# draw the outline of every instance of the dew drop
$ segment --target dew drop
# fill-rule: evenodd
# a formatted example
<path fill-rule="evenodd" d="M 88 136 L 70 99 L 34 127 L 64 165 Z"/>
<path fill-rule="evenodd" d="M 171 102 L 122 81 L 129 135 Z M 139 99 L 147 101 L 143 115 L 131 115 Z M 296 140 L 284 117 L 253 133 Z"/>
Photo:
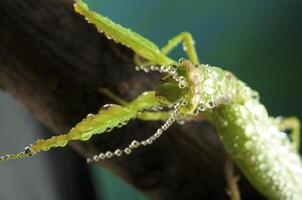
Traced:
<path fill-rule="evenodd" d="M 206 106 L 204 105 L 198 107 L 199 111 L 204 112 L 206 110 Z"/>
<path fill-rule="evenodd" d="M 251 150 L 253 146 L 253 142 L 251 141 L 247 141 L 247 143 L 246 141 L 244 145 L 247 150 Z"/>
<path fill-rule="evenodd" d="M 228 122 L 225 120 L 224 119 L 222 125 L 224 126 L 228 126 Z M 236 137 L 238 137 L 237 135 Z M 236 138 L 235 137 L 235 139 L 236 139 Z"/>
<path fill-rule="evenodd" d="M 111 132 L 113 129 L 113 127 L 109 127 L 104 131 L 107 132 Z"/>
<path fill-rule="evenodd" d="M 194 105 L 198 105 L 200 98 L 200 96 L 198 95 L 194 95 L 192 99 L 192 104 Z"/>
<path fill-rule="evenodd" d="M 180 60 L 179 58 L 179 63 L 181 63 L 185 61 L 184 57 L 183 59 L 182 57 Z"/>
<path fill-rule="evenodd" d="M 257 158 L 257 159 L 259 162 L 263 161 L 264 157 L 263 155 L 259 155 Z"/>
<path fill-rule="evenodd" d="M 180 87 L 178 88 L 184 89 L 186 86 L 186 82 L 184 81 L 180 81 L 178 85 Z"/>
<path fill-rule="evenodd" d="M 81 135 L 80 138 L 81 141 L 85 141 L 89 140 L 92 136 L 92 134 L 90 133 L 85 133 Z"/>
<path fill-rule="evenodd" d="M 100 109 L 105 110 L 107 110 L 114 106 L 114 104 L 106 104 Z"/>
<path fill-rule="evenodd" d="M 183 50 L 185 51 L 189 50 L 188 49 L 186 45 L 183 45 Z"/>
<path fill-rule="evenodd" d="M 62 141 L 58 141 L 56 144 L 60 147 L 63 147 L 67 145 L 68 141 L 66 140 Z"/>
<path fill-rule="evenodd" d="M 185 121 L 183 120 L 177 120 L 177 123 L 180 125 L 184 125 L 185 123 Z"/>
<path fill-rule="evenodd" d="M 212 87 L 214 82 L 213 81 L 212 79 L 207 79 L 204 81 L 204 85 L 209 86 L 207 87 Z"/>
<path fill-rule="evenodd" d="M 247 135 L 249 135 L 253 133 L 254 131 L 253 126 L 249 124 L 245 127 L 245 131 Z"/>
<path fill-rule="evenodd" d="M 193 115 L 196 116 L 199 114 L 199 110 L 197 109 L 196 108 L 193 112 Z"/>
<path fill-rule="evenodd" d="M 117 127 L 120 128 L 124 126 L 124 123 L 118 123 Z"/>
<path fill-rule="evenodd" d="M 94 114 L 90 113 L 87 115 L 88 120 L 89 119 L 90 119 L 94 117 Z"/>
<path fill-rule="evenodd" d="M 193 78 L 192 76 L 193 81 L 196 85 L 199 84 L 200 84 L 200 83 L 202 79 L 202 78 L 199 72 L 197 71 L 199 70 L 196 70 L 197 72 L 193 74 Z"/>
<path fill-rule="evenodd" d="M 205 86 L 204 91 L 209 95 L 215 94 L 213 93 L 215 92 L 213 87 Z"/>
<path fill-rule="evenodd" d="M 252 155 L 250 158 L 250 159 L 253 163 L 256 159 L 256 157 Z"/>
<path fill-rule="evenodd" d="M 214 101 L 210 101 L 207 103 L 207 107 L 210 109 L 214 108 L 215 106 L 215 105 Z"/>
<path fill-rule="evenodd" d="M 254 91 L 252 93 L 252 98 L 256 100 L 257 101 L 259 101 L 260 98 L 258 92 Z"/>
<path fill-rule="evenodd" d="M 267 168 L 267 166 L 263 163 L 259 165 L 259 169 L 262 170 L 268 169 Z"/>

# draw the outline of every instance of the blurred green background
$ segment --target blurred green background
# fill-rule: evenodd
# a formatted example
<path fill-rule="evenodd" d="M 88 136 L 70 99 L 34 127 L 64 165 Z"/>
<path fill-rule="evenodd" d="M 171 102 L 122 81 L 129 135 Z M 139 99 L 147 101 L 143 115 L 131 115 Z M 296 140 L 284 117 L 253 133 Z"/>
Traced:
<path fill-rule="evenodd" d="M 282 115 L 286 116 L 295 115 L 302 119 L 301 75 L 302 69 L 302 0 L 255 0 L 251 1 L 243 0 L 220 1 L 190 0 L 183 1 L 171 0 L 86 0 L 90 7 L 117 22 L 132 29 L 153 41 L 161 47 L 173 36 L 183 31 L 188 31 L 192 33 L 195 39 L 201 62 L 222 67 L 231 71 L 253 88 L 260 92 L 261 100 L 267 107 L 271 115 L 276 116 Z M 46 200 L 59 199 L 81 199 L 74 186 L 83 187 L 80 183 L 84 184 L 87 182 L 71 179 L 75 177 L 82 179 L 89 176 L 83 173 L 69 161 L 65 164 L 67 158 L 77 155 L 73 151 L 66 155 L 69 150 L 56 150 L 32 158 L 4 163 L 0 165 L 0 199 L 42 199 Z M 41 133 L 47 132 L 23 107 L 12 98 L 0 91 L 0 123 L 1 131 L 0 152 L 15 152 L 35 139 L 41 137 Z M 98 167 L 90 166 L 98 199 L 113 200 L 139 200 L 144 198 L 132 188 L 114 176 Z M 180 46 L 171 54 L 176 59 L 184 56 Z M 73 198 L 62 198 L 58 195 L 63 192 L 73 195 Z M 67 174 L 62 170 L 63 166 L 71 173 Z M 53 171 L 54 166 L 58 167 L 58 171 Z M 65 182 L 58 185 L 62 178 Z M 85 167 L 83 159 L 78 157 L 81 161 Z"/>
<path fill-rule="evenodd" d="M 302 82 L 301 78 L 302 66 L 302 13 L 302 0 L 291 0 L 287 1 L 281 0 L 255 0 L 251 1 L 241 0 L 224 1 L 214 0 L 210 1 L 196 0 L 177 1 L 173 0 L 132 0 L 124 1 L 114 0 L 108 1 L 86 0 L 90 7 L 117 22 L 132 29 L 153 41 L 161 47 L 172 37 L 183 31 L 188 31 L 192 33 L 196 43 L 201 62 L 222 67 L 231 71 L 253 88 L 260 92 L 261 100 L 266 106 L 272 116 L 277 116 L 281 115 L 285 116 L 296 115 L 302 119 L 302 98 L 300 93 Z M 96 188 L 103 187 L 102 194 L 107 199 L 143 199 L 141 195 L 137 194 L 130 188 L 108 173 L 98 168 L 92 168 L 95 175 Z M 184 57 L 180 47 L 171 54 L 175 58 Z"/>

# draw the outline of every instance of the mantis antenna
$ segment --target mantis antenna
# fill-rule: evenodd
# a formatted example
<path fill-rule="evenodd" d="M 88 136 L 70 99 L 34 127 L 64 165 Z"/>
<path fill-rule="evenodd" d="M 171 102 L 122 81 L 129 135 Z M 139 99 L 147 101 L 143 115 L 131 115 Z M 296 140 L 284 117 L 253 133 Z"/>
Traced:
<path fill-rule="evenodd" d="M 178 116 L 180 107 L 181 107 L 184 101 L 181 101 L 174 105 L 174 108 L 169 117 L 163 125 L 159 128 L 158 128 L 154 134 L 146 139 L 141 141 L 133 140 L 126 148 L 122 149 L 117 149 L 113 151 L 111 151 L 103 152 L 90 158 L 86 158 L 88 163 L 93 162 L 97 162 L 100 160 L 108 159 L 114 157 L 112 156 L 116 156 L 118 157 L 123 155 L 124 154 L 129 155 L 132 151 L 133 150 L 141 146 L 144 146 L 152 144 L 155 141 L 162 135 L 164 131 L 168 129 L 176 120 Z"/>

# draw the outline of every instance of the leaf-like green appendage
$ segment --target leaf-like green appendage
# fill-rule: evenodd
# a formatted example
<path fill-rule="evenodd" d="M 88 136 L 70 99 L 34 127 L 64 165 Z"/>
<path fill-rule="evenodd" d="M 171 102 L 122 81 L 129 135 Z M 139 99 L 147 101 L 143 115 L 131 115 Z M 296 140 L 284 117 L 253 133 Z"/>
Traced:
<path fill-rule="evenodd" d="M 62 147 L 66 146 L 69 141 L 76 140 L 85 141 L 89 139 L 94 135 L 103 133 L 103 132 L 112 130 L 114 127 L 118 127 L 131 119 L 136 117 L 139 112 L 143 110 L 158 106 L 158 102 L 155 97 L 155 92 L 146 92 L 138 97 L 133 101 L 125 106 L 122 106 L 111 104 L 106 105 L 100 109 L 99 113 L 93 115 L 89 115 L 79 123 L 66 134 L 52 137 L 46 140 L 42 139 L 38 140 L 23 152 L 13 155 L 8 155 L 0 157 L 0 161 L 5 160 L 20 158 L 29 156 L 36 153 L 40 151 L 47 151 L 51 148 Z"/>
<path fill-rule="evenodd" d="M 89 7 L 81 0 L 76 0 L 74 5 L 75 11 L 79 13 L 84 16 L 88 22 L 95 25 L 99 32 L 104 32 L 108 39 L 112 39 L 117 42 L 119 42 L 131 49 L 138 54 L 146 59 L 154 62 L 158 64 L 168 64 L 174 61 L 163 54 L 157 46 L 152 42 L 137 33 L 132 31 L 128 28 L 126 28 L 112 21 L 108 18 L 101 15 L 95 12 L 89 10 Z"/>

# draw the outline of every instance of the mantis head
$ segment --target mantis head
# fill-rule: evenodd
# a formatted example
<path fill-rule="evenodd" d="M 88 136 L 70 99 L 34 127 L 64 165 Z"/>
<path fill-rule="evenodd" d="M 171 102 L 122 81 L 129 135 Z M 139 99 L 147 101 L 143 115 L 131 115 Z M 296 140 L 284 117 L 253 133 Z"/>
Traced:
<path fill-rule="evenodd" d="M 179 112 L 183 115 L 192 114 L 195 112 L 200 101 L 200 88 L 201 76 L 196 66 L 194 65 L 188 60 L 181 59 L 176 65 L 171 65 L 168 70 L 169 74 L 163 78 L 162 78 L 160 83 L 156 90 L 156 96 L 159 102 L 164 106 L 170 107 L 182 101 L 182 106 Z"/>

